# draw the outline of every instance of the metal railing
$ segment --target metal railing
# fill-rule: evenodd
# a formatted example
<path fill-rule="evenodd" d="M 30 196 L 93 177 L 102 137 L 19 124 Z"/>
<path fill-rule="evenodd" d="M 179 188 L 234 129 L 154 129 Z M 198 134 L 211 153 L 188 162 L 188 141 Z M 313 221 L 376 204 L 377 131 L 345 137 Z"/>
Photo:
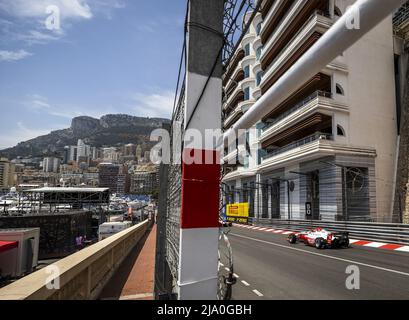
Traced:
<path fill-rule="evenodd" d="M 282 113 L 273 119 L 271 119 L 267 125 L 262 129 L 262 133 L 263 133 L 280 121 L 292 114 L 304 107 L 312 101 L 320 97 L 332 99 L 332 93 L 318 90 L 306 98 L 296 104 L 288 110 Z"/>
<path fill-rule="evenodd" d="M 274 227 L 291 231 L 300 231 L 312 228 L 321 227 L 333 232 L 342 231 L 346 231 L 350 233 L 350 237 L 362 240 L 374 241 L 399 244 L 404 245 L 409 245 L 409 225 L 389 223 L 381 223 L 342 221 L 305 220 L 284 220 L 256 218 L 250 218 L 249 222 L 254 225 Z"/>
<path fill-rule="evenodd" d="M 296 148 L 302 146 L 306 145 L 315 141 L 322 140 L 332 140 L 332 135 L 323 133 L 317 133 L 315 134 L 307 137 L 297 141 L 289 144 L 281 148 L 276 149 L 268 153 L 266 156 L 262 157 L 263 162 L 264 161 L 273 157 L 280 154 Z"/>
<path fill-rule="evenodd" d="M 398 10 L 396 12 L 393 17 L 393 23 L 395 27 L 395 28 L 399 28 L 402 24 L 406 23 L 409 19 L 409 1 L 408 1 Z"/>
<path fill-rule="evenodd" d="M 44 268 L 29 275 L 1 289 L 0 290 L 0 300 L 86 300 L 97 299 L 102 290 L 107 283 L 130 252 L 145 234 L 150 224 L 148 220 L 109 237 L 76 253 L 58 261 L 52 265 L 52 269 Z"/>
<path fill-rule="evenodd" d="M 308 20 L 303 23 L 305 24 L 302 25 L 291 39 L 280 52 L 276 58 L 271 62 L 267 68 L 267 70 L 272 66 L 281 58 L 282 54 L 283 53 L 293 44 L 293 40 L 297 38 L 305 29 L 307 25 L 311 23 L 314 19 L 321 16 L 327 18 L 331 19 L 331 15 L 328 12 L 320 10 L 315 10 L 311 15 Z"/>

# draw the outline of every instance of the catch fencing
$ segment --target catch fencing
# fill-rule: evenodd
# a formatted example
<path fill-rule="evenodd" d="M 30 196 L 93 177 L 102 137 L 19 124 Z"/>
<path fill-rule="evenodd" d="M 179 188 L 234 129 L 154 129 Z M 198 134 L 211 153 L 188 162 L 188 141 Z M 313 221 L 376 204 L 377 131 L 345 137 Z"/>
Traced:
<path fill-rule="evenodd" d="M 265 226 L 277 228 L 290 231 L 300 231 L 308 229 L 320 227 L 333 232 L 345 231 L 350 233 L 350 238 L 355 238 L 361 240 L 365 240 L 379 242 L 394 243 L 402 245 L 409 245 L 409 225 L 402 224 L 384 223 L 352 222 L 340 222 L 316 220 L 284 220 L 256 218 L 250 218 L 249 223 L 256 226 Z"/>

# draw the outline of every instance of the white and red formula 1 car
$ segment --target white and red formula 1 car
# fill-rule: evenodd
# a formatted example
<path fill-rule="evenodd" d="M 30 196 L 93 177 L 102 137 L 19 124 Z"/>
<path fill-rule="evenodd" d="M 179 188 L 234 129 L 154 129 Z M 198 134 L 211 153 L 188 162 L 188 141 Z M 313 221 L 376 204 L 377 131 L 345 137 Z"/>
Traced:
<path fill-rule="evenodd" d="M 292 245 L 298 242 L 303 242 L 307 245 L 314 246 L 318 249 L 331 248 L 349 248 L 349 232 L 337 232 L 333 233 L 321 228 L 316 228 L 314 229 L 298 233 L 293 233 L 288 236 L 288 240 Z"/>

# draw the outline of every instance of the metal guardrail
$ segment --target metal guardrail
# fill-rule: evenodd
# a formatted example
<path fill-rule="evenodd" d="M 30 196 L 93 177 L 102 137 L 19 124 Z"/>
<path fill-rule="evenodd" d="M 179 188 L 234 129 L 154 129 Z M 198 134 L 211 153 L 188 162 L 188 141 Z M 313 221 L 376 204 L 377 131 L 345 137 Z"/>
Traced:
<path fill-rule="evenodd" d="M 5 287 L 0 289 L 0 300 L 88 300 L 97 299 L 100 293 L 104 287 L 130 252 L 145 234 L 151 222 L 147 220 L 139 224 L 116 234 L 54 263 L 52 272 L 46 268 L 41 269 Z M 59 282 L 59 288 L 55 289 L 46 288 L 51 281 Z M 60 274 L 53 274 L 58 270 Z"/>
<path fill-rule="evenodd" d="M 311 228 L 321 227 L 334 232 L 341 231 L 345 231 L 349 232 L 351 238 L 357 238 L 361 240 L 365 240 L 392 243 L 403 245 L 409 245 L 409 225 L 389 223 L 359 222 L 350 222 L 352 221 L 343 222 L 315 220 L 287 220 L 265 219 L 250 218 L 248 223 L 259 226 L 266 226 L 280 228 L 291 231 L 300 231 Z"/>

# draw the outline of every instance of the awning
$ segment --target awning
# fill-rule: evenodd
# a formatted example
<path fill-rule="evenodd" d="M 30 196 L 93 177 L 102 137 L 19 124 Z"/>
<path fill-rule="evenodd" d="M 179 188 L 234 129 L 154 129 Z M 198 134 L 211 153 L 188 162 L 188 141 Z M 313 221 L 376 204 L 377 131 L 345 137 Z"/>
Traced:
<path fill-rule="evenodd" d="M 13 249 L 18 247 L 18 242 L 16 241 L 11 242 L 9 241 L 1 241 L 0 239 L 0 253 Z"/>

